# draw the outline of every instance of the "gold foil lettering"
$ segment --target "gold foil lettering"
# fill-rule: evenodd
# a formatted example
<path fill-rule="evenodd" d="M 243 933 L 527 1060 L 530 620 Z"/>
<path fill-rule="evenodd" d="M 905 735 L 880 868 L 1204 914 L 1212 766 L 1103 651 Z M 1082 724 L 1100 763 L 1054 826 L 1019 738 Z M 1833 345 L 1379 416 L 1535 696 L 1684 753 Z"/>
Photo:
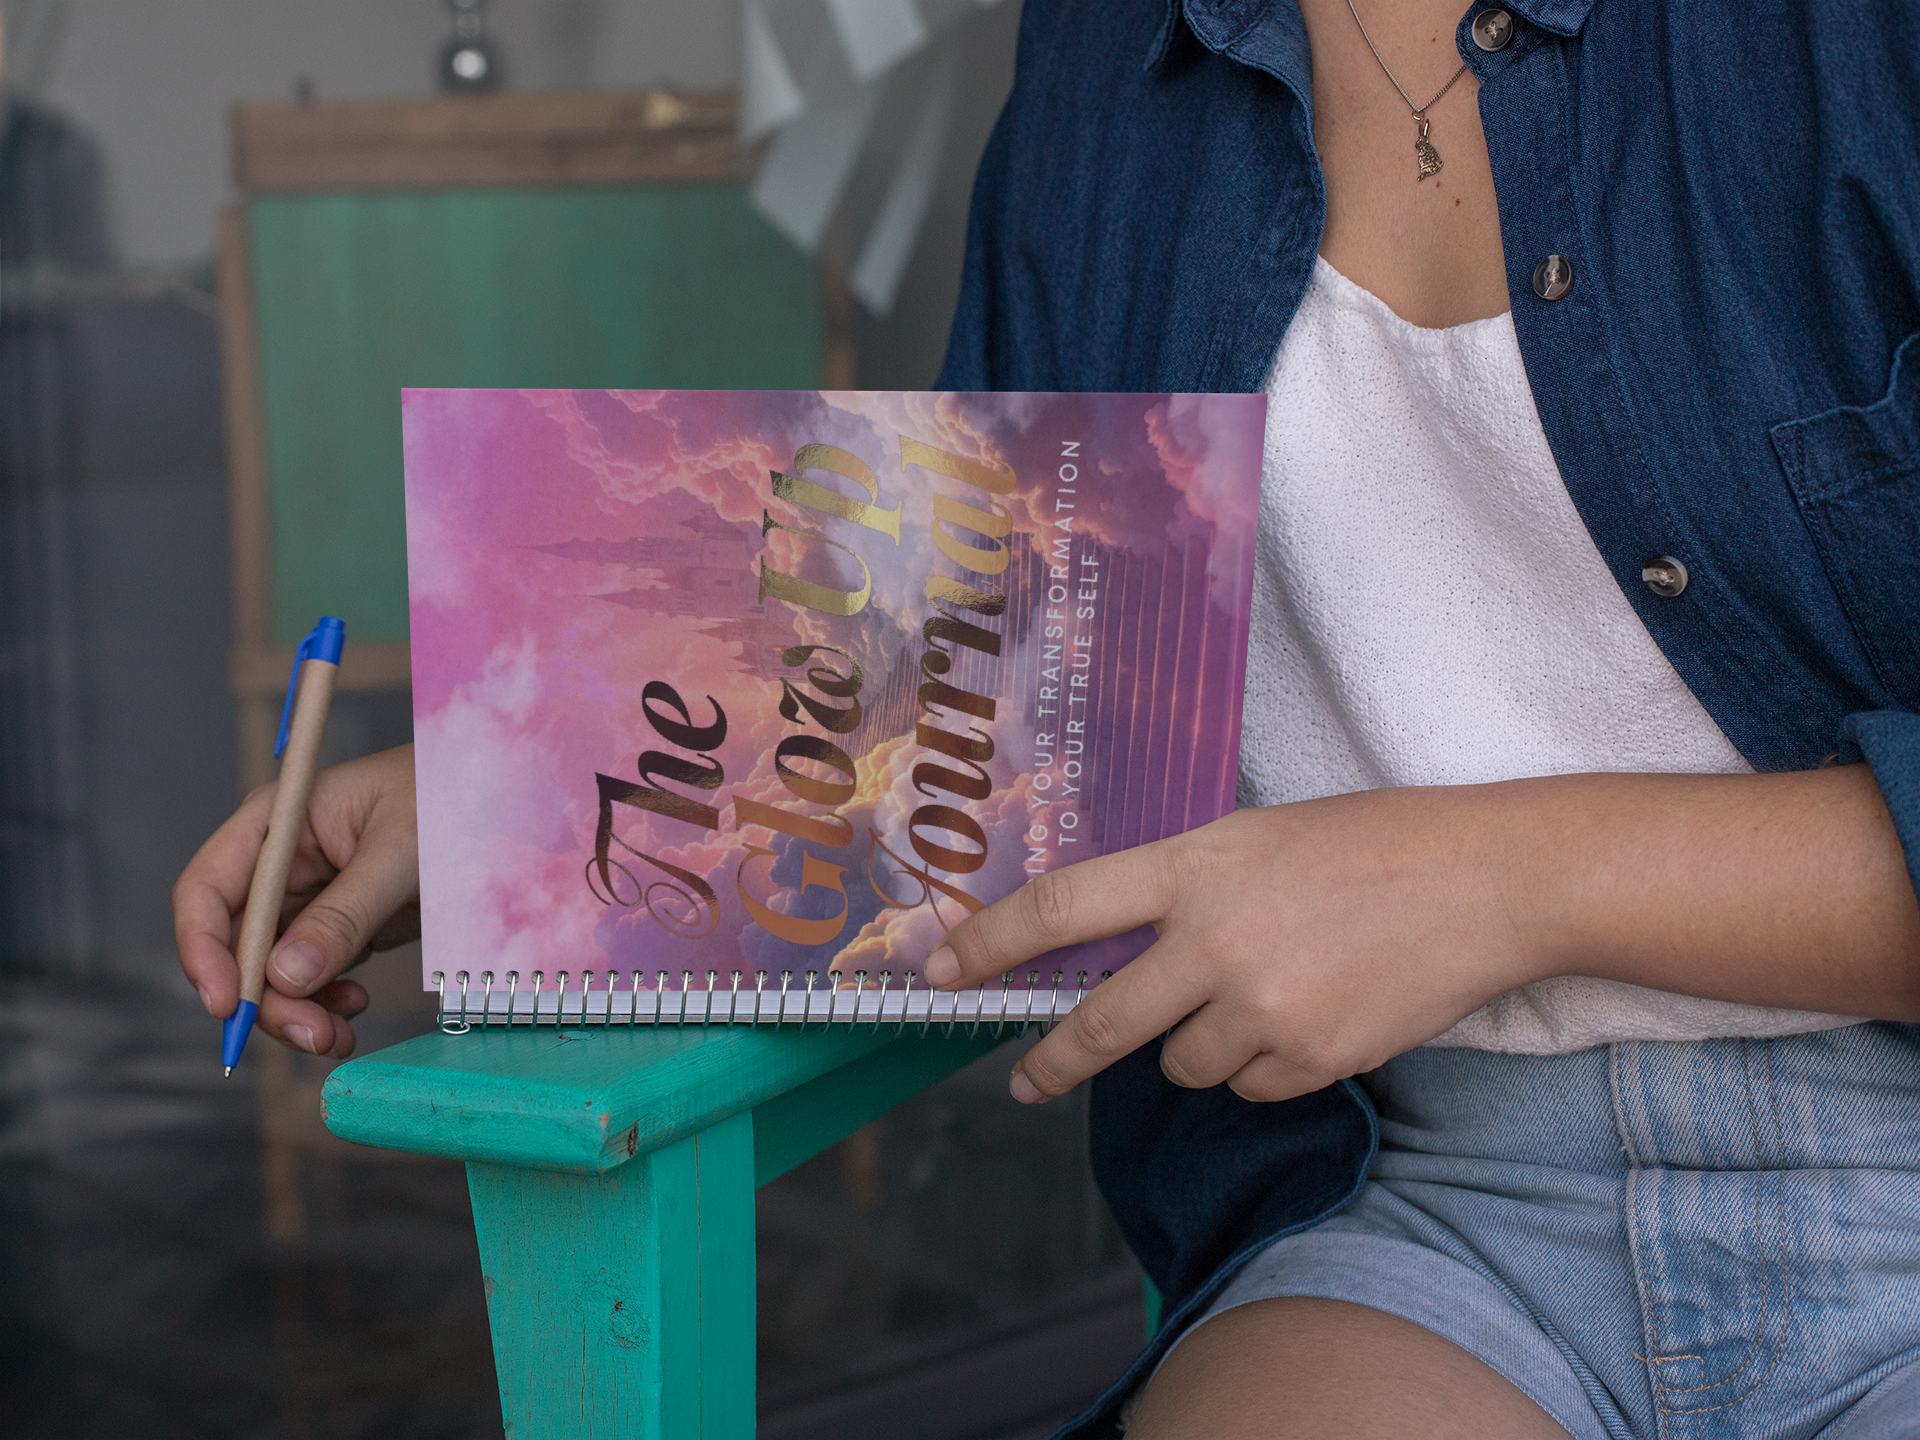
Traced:
<path fill-rule="evenodd" d="M 870 854 L 867 868 L 869 881 L 876 897 L 890 908 L 911 909 L 931 902 L 931 908 L 944 929 L 951 928 L 931 897 L 936 891 L 957 901 L 970 913 L 976 913 L 984 908 L 984 903 L 958 887 L 933 877 L 929 868 L 919 868 L 909 864 L 882 842 L 878 832 L 870 828 L 869 833 L 875 851 Z M 920 895 L 911 901 L 896 900 L 886 893 L 874 871 L 876 854 L 884 854 L 898 867 L 894 874 L 919 880 Z"/>
<path fill-rule="evenodd" d="M 854 455 L 831 445 L 815 444 L 802 447 L 795 456 L 792 476 L 770 471 L 774 496 L 842 519 L 846 519 L 886 535 L 898 544 L 901 505 L 887 509 L 879 508 L 878 484 L 870 468 Z M 866 490 L 873 503 L 853 500 L 804 477 L 808 469 L 826 470 L 852 480 Z"/>
<path fill-rule="evenodd" d="M 837 647 L 807 645 L 790 647 L 781 653 L 781 663 L 788 668 L 798 667 L 815 654 L 823 651 L 839 655 L 848 661 L 849 673 L 844 676 L 824 666 L 811 667 L 807 673 L 807 680 L 823 693 L 836 698 L 849 698 L 858 692 L 864 684 L 863 669 L 852 656 Z"/>
<path fill-rule="evenodd" d="M 943 706 L 952 710 L 960 710 L 986 720 L 995 719 L 997 704 L 993 697 L 985 697 L 949 685 L 942 681 L 929 681 L 919 686 L 918 697 L 924 706 Z"/>
<path fill-rule="evenodd" d="M 716 762 L 707 766 L 656 751 L 646 751 L 638 758 L 640 784 L 596 773 L 603 827 L 611 827 L 611 806 L 617 802 L 709 830 L 718 828 L 718 809 L 650 783 L 657 776 L 702 789 L 717 789 L 724 777 L 723 768 Z"/>
<path fill-rule="evenodd" d="M 1012 469 L 1002 470 L 957 456 L 922 442 L 901 436 L 902 467 L 917 465 L 994 494 L 1010 494 L 1018 482 Z"/>
<path fill-rule="evenodd" d="M 1005 593 L 997 587 L 989 585 L 983 589 L 972 587 L 947 577 L 935 575 L 929 577 L 925 589 L 926 599 L 935 605 L 950 603 L 986 616 L 997 616 L 1005 611 L 1007 601 Z"/>
<path fill-rule="evenodd" d="M 712 695 L 705 698 L 716 714 L 714 722 L 706 726 L 693 726 L 688 704 L 671 685 L 653 680 L 644 686 L 642 692 L 642 708 L 653 728 L 668 742 L 696 752 L 714 750 L 725 741 L 728 725 L 724 712 Z M 680 720 L 676 722 L 662 715 L 654 708 L 656 704 L 668 705 L 679 713 Z"/>
<path fill-rule="evenodd" d="M 916 724 L 916 743 L 957 759 L 973 763 L 983 763 L 993 758 L 995 747 L 993 739 L 976 729 L 971 730 L 965 735 L 958 735 L 940 728 L 923 719 Z"/>
<path fill-rule="evenodd" d="M 732 805 L 736 827 L 743 828 L 748 825 L 761 825 L 811 843 L 816 843 L 831 848 L 842 848 L 852 841 L 851 823 L 838 815 L 819 818 L 805 817 L 746 798 L 736 797 Z"/>
<path fill-rule="evenodd" d="M 736 872 L 736 885 L 741 900 L 756 922 L 776 937 L 801 946 L 818 946 L 835 940 L 844 928 L 849 908 L 843 878 L 846 868 L 820 860 L 810 852 L 804 852 L 801 893 L 817 887 L 835 890 L 841 897 L 839 913 L 829 919 L 807 919 L 782 914 L 748 893 L 745 873 L 748 865 L 759 857 L 774 858 L 773 850 L 750 845 Z"/>
<path fill-rule="evenodd" d="M 789 790 L 802 800 L 831 807 L 847 802 L 855 794 L 857 778 L 853 761 L 841 748 L 820 737 L 802 734 L 786 737 L 780 741 L 775 752 L 776 773 Z M 791 758 L 813 760 L 832 767 L 848 778 L 844 783 L 817 779 L 793 768 L 786 762 Z"/>
<path fill-rule="evenodd" d="M 978 822 L 961 810 L 945 805 L 923 805 L 914 811 L 909 821 L 909 834 L 914 852 L 930 867 L 957 874 L 971 873 L 985 864 L 988 850 L 986 837 Z M 933 843 L 918 833 L 922 828 L 943 830 L 967 839 L 980 847 L 977 852 L 964 852 Z"/>
<path fill-rule="evenodd" d="M 829 733 L 846 734 L 858 727 L 863 717 L 863 708 L 859 699 L 853 699 L 847 707 L 827 706 L 797 690 L 790 682 L 783 679 L 781 683 L 784 694 L 778 706 L 780 714 L 790 721 L 798 721 L 801 707 Z"/>
<path fill-rule="evenodd" d="M 718 922 L 717 897 L 711 885 L 703 878 L 673 863 L 642 853 L 610 833 L 610 823 L 597 835 L 595 856 L 585 868 L 590 891 L 603 903 L 629 908 L 644 904 L 649 916 L 670 933 L 694 940 L 713 932 Z M 643 884 L 623 863 L 611 859 L 607 847 L 610 842 L 679 881 L 677 885 L 664 880 Z M 615 870 L 629 880 L 636 892 L 632 900 L 621 899 L 611 876 Z M 684 917 L 660 907 L 676 900 L 690 912 Z M 699 925 L 699 913 L 704 908 L 707 917 L 704 925 Z M 659 891 L 668 892 L 665 900 L 656 898 Z M 596 871 L 601 883 L 595 885 Z"/>
<path fill-rule="evenodd" d="M 988 656 L 997 657 L 1001 654 L 1001 636 L 965 621 L 941 614 L 928 619 L 923 626 L 923 638 L 928 648 L 923 654 L 920 663 L 923 673 L 933 676 L 943 675 L 951 668 L 952 660 L 946 651 L 940 648 L 941 642 L 964 645 Z"/>
<path fill-rule="evenodd" d="M 985 510 L 937 493 L 934 497 L 935 516 L 931 527 L 933 540 L 944 554 L 962 567 L 983 575 L 999 575 L 1007 569 L 1012 554 L 1004 539 L 1012 530 L 1011 514 L 996 507 Z M 989 549 L 964 543 L 943 529 L 943 525 L 969 530 L 986 537 L 992 542 Z"/>
<path fill-rule="evenodd" d="M 829 545 L 852 557 L 862 570 L 863 582 L 859 590 L 845 591 L 770 569 L 763 556 L 760 563 L 759 600 L 763 602 L 770 597 L 831 616 L 848 617 L 860 612 L 870 600 L 872 588 L 871 573 L 865 561 L 856 551 L 827 537 L 783 525 L 763 510 L 763 536 L 778 528 Z"/>
<path fill-rule="evenodd" d="M 918 792 L 931 798 L 933 791 L 930 786 L 943 790 L 961 799 L 982 800 L 987 799 L 993 789 L 991 780 L 983 769 L 977 765 L 971 766 L 973 775 L 966 775 L 943 766 L 922 763 L 914 766 L 912 773 L 912 783 Z"/>

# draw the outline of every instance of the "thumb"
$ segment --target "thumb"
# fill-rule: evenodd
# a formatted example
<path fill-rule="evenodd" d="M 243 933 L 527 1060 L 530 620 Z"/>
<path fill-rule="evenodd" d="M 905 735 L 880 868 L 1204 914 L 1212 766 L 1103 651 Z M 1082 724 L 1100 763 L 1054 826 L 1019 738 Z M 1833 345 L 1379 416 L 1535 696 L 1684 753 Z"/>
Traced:
<path fill-rule="evenodd" d="M 291 997 L 306 997 L 328 984 L 366 955 L 377 933 L 402 907 L 418 899 L 417 858 L 412 844 L 382 843 L 370 837 L 337 876 L 295 916 L 269 956 L 267 979 L 274 990 Z"/>

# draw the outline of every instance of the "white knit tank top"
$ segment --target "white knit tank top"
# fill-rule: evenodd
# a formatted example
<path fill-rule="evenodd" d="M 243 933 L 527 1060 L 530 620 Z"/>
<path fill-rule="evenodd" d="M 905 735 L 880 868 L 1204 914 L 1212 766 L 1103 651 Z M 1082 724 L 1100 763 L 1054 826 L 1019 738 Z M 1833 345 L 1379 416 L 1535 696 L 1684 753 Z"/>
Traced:
<path fill-rule="evenodd" d="M 1321 260 L 1270 374 L 1239 803 L 1258 806 L 1377 787 L 1471 783 L 1577 771 L 1743 773 L 1748 767 L 1653 642 L 1604 564 L 1562 483 L 1535 410 L 1510 314 L 1434 331 L 1407 322 Z M 1431 1043 L 1550 1055 L 1619 1040 L 1785 1035 L 1855 1023 L 1851 1019 L 1684 997 L 1605 980 L 1559 977 L 1504 994 Z"/>

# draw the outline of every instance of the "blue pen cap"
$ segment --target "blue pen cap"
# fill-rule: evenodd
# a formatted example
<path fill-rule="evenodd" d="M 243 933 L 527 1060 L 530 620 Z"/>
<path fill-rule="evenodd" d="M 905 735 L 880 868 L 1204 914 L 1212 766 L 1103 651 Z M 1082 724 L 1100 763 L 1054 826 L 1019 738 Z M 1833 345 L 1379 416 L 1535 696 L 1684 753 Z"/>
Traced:
<path fill-rule="evenodd" d="M 340 663 L 344 642 L 344 622 L 336 617 L 323 616 L 297 647 L 283 709 L 274 755 L 277 760 L 288 741 L 288 733 L 301 665 L 308 659 L 318 659 L 336 665 Z"/>
<path fill-rule="evenodd" d="M 313 648 L 305 658 L 320 659 L 338 665 L 343 650 L 345 629 L 343 621 L 336 617 L 322 616 L 303 643 Z"/>

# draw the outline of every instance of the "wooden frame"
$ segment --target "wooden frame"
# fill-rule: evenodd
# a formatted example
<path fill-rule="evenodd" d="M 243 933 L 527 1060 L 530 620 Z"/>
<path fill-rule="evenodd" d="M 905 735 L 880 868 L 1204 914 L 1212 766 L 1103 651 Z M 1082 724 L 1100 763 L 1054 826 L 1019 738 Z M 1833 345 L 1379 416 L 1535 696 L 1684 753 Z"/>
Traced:
<path fill-rule="evenodd" d="M 522 94 L 234 107 L 231 118 L 235 178 L 244 196 L 351 190 L 696 183 L 749 178 L 760 158 L 736 144 L 736 101 L 732 90 L 681 92 L 657 90 L 634 93 Z M 273 778 L 272 749 L 293 648 L 271 641 L 271 523 L 247 216 L 243 202 L 220 216 L 218 277 L 225 379 L 235 631 L 230 670 L 238 710 L 239 778 L 243 793 Z M 852 389 L 857 384 L 853 297 L 843 278 L 823 266 L 823 389 Z M 343 691 L 404 689 L 411 681 L 410 656 L 406 643 L 349 645 L 338 683 Z"/>
<path fill-rule="evenodd" d="M 234 179 L 243 192 L 265 194 L 344 190 L 419 189 L 516 185 L 570 186 L 748 179 L 757 167 L 757 156 L 739 147 L 733 91 L 653 92 L 526 93 L 315 104 L 242 105 L 232 112 Z"/>
<path fill-rule="evenodd" d="M 226 417 L 235 643 L 230 655 L 230 678 L 238 709 L 239 779 L 244 793 L 274 778 L 273 749 L 295 647 L 273 643 L 271 619 L 271 546 L 264 422 L 261 406 L 246 214 L 242 207 L 230 207 L 220 216 L 218 278 Z M 336 684 L 340 690 L 364 692 L 405 688 L 411 681 L 410 649 L 405 642 L 349 646 Z"/>

